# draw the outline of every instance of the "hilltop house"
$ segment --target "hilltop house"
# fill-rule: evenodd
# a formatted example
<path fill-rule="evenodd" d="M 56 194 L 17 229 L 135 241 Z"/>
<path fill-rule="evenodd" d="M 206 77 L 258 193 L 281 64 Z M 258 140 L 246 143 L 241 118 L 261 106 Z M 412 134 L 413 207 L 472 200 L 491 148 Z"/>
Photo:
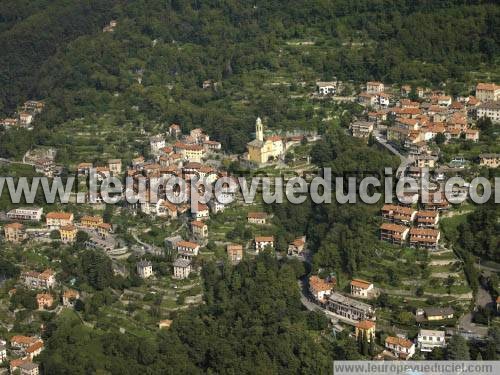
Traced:
<path fill-rule="evenodd" d="M 359 279 L 353 279 L 350 284 L 350 291 L 351 295 L 360 298 L 369 298 L 373 297 L 374 291 L 374 285 L 371 283 L 367 281 Z"/>
<path fill-rule="evenodd" d="M 407 225 L 413 222 L 416 216 L 417 211 L 409 207 L 400 206 L 396 205 L 389 204 L 385 204 L 381 209 L 383 219 L 389 221 L 394 222 L 398 224 L 402 224 Z"/>
<path fill-rule="evenodd" d="M 43 208 L 35 208 L 26 207 L 22 208 L 18 208 L 10 210 L 7 214 L 7 218 L 10 220 L 21 220 L 36 221 L 40 221 L 43 212 Z"/>
<path fill-rule="evenodd" d="M 421 309 L 417 309 L 416 314 L 417 321 L 427 320 L 430 321 L 437 321 L 442 320 L 453 319 L 454 315 L 454 309 L 451 307 L 428 307 Z"/>
<path fill-rule="evenodd" d="M 372 133 L 374 128 L 374 124 L 373 122 L 363 121 L 356 121 L 352 123 L 351 123 L 349 128 L 353 137 L 360 138 L 368 138 L 371 133 Z"/>
<path fill-rule="evenodd" d="M 136 267 L 137 273 L 138 274 L 140 278 L 145 279 L 151 277 L 153 274 L 153 269 L 152 264 L 150 261 L 142 260 L 137 263 Z"/>
<path fill-rule="evenodd" d="M 266 224 L 268 214 L 264 212 L 248 212 L 247 216 L 247 220 L 249 223 L 256 224 Z"/>
<path fill-rule="evenodd" d="M 174 271 L 173 278 L 176 279 L 184 279 L 188 278 L 192 270 L 191 264 L 191 260 L 182 258 L 179 258 L 174 261 L 173 266 Z"/>
<path fill-rule="evenodd" d="M 437 248 L 440 237 L 440 231 L 435 229 L 425 228 L 411 228 L 409 232 L 410 234 L 410 246 L 416 246 L 433 249 Z"/>
<path fill-rule="evenodd" d="M 26 234 L 25 229 L 23 224 L 19 223 L 10 223 L 4 225 L 4 232 L 6 242 L 19 243 L 26 239 Z"/>
<path fill-rule="evenodd" d="M 207 205 L 199 203 L 197 206 L 197 207 L 192 213 L 193 219 L 198 220 L 208 220 L 210 216 L 210 213 L 209 208 Z"/>
<path fill-rule="evenodd" d="M 480 104 L 477 108 L 477 117 L 479 118 L 486 117 L 490 118 L 493 123 L 500 123 L 500 101 L 495 101 L 497 102 L 488 102 Z"/>
<path fill-rule="evenodd" d="M 108 168 L 113 175 L 117 175 L 121 174 L 122 168 L 122 163 L 121 159 L 109 159 L 108 162 Z"/>
<path fill-rule="evenodd" d="M 208 227 L 206 223 L 202 221 L 196 220 L 195 220 L 191 222 L 191 229 L 194 236 L 198 238 L 207 238 L 208 236 Z"/>
<path fill-rule="evenodd" d="M 500 164 L 500 154 L 496 154 L 490 153 L 488 154 L 480 154 L 479 157 L 480 162 L 479 165 L 484 167 L 493 168 L 497 168 Z"/>
<path fill-rule="evenodd" d="M 193 257 L 198 255 L 200 247 L 200 245 L 196 243 L 188 241 L 179 241 L 176 245 L 178 254 L 182 258 L 191 260 Z"/>
<path fill-rule="evenodd" d="M 375 335 L 376 323 L 372 321 L 368 320 L 363 320 L 358 322 L 355 326 L 355 336 L 357 340 L 359 336 L 366 337 L 367 341 L 370 342 L 375 339 Z"/>
<path fill-rule="evenodd" d="M 30 361 L 23 361 L 23 362 L 19 364 L 18 368 L 20 371 L 20 375 L 39 375 L 39 365 Z"/>
<path fill-rule="evenodd" d="M 305 251 L 306 241 L 306 236 L 302 236 L 297 238 L 290 243 L 288 247 L 288 255 L 293 256 L 303 256 Z"/>
<path fill-rule="evenodd" d="M 160 154 L 160 150 L 164 148 L 165 146 L 165 141 L 164 137 L 160 135 L 157 135 L 150 138 L 150 144 L 151 154 L 154 155 L 158 156 Z"/>
<path fill-rule="evenodd" d="M 337 87 L 337 82 L 333 81 L 325 82 L 327 81 L 319 81 L 317 82 L 316 83 L 316 89 L 319 95 L 333 95 L 336 93 Z"/>
<path fill-rule="evenodd" d="M 60 226 L 68 225 L 72 225 L 74 217 L 72 213 L 64 212 L 49 212 L 46 216 L 46 225 L 51 229 L 59 229 Z"/>
<path fill-rule="evenodd" d="M 416 222 L 417 226 L 427 228 L 435 228 L 438 226 L 439 220 L 439 212 L 437 211 L 418 211 L 416 217 Z"/>
<path fill-rule="evenodd" d="M 274 237 L 272 236 L 256 236 L 254 241 L 255 245 L 255 251 L 258 253 L 263 250 L 267 247 L 274 248 Z"/>
<path fill-rule="evenodd" d="M 54 303 L 54 299 L 52 295 L 47 293 L 41 293 L 36 295 L 37 304 L 38 306 L 38 310 L 44 310 L 51 307 Z"/>
<path fill-rule="evenodd" d="M 334 278 L 330 281 L 322 279 L 316 275 L 312 275 L 309 279 L 309 290 L 312 295 L 314 299 L 321 303 L 326 303 L 326 298 L 330 295 L 334 288 L 336 283 Z"/>
<path fill-rule="evenodd" d="M 232 264 L 238 264 L 243 258 L 243 246 L 239 244 L 228 244 L 226 248 L 228 258 Z"/>
<path fill-rule="evenodd" d="M 411 358 L 415 353 L 415 347 L 414 343 L 407 339 L 399 337 L 390 336 L 385 339 L 385 347 L 389 350 L 398 358 L 406 360 Z"/>
<path fill-rule="evenodd" d="M 369 94 L 378 94 L 384 92 L 385 88 L 385 86 L 382 82 L 374 81 L 368 81 L 366 87 L 366 92 Z"/>
<path fill-rule="evenodd" d="M 87 228 L 95 229 L 97 228 L 99 224 L 103 223 L 104 219 L 100 216 L 83 216 L 80 220 L 80 225 Z"/>
<path fill-rule="evenodd" d="M 50 289 L 54 287 L 56 283 L 55 276 L 55 272 L 50 269 L 47 269 L 41 273 L 33 271 L 29 271 L 22 273 L 21 278 L 27 288 L 34 289 Z"/>
<path fill-rule="evenodd" d="M 78 230 L 77 229 L 74 225 L 64 225 L 59 228 L 60 236 L 62 242 L 65 243 L 71 243 L 75 241 Z"/>
<path fill-rule="evenodd" d="M 174 123 L 170 125 L 169 128 L 168 132 L 170 136 L 174 138 L 178 138 L 181 134 L 181 130 L 180 125 Z"/>
<path fill-rule="evenodd" d="M 408 227 L 400 225 L 389 223 L 383 223 L 380 228 L 380 239 L 386 241 L 396 244 L 402 244 L 406 241 L 410 229 Z"/>
<path fill-rule="evenodd" d="M 97 228 L 97 231 L 100 237 L 104 239 L 105 238 L 112 232 L 112 225 L 108 223 L 100 223 Z"/>
<path fill-rule="evenodd" d="M 420 329 L 417 340 L 420 351 L 425 352 L 431 352 L 434 348 L 438 347 L 443 348 L 446 346 L 445 333 L 444 331 L 434 330 Z"/>
<path fill-rule="evenodd" d="M 74 307 L 75 302 L 80 298 L 80 295 L 78 291 L 72 289 L 68 289 L 63 292 L 62 296 L 62 300 L 63 306 L 68 307 Z"/>
<path fill-rule="evenodd" d="M 476 95 L 475 95 L 478 100 L 482 102 L 487 102 L 500 100 L 500 86 L 495 84 L 496 83 L 478 83 L 476 87 Z"/>

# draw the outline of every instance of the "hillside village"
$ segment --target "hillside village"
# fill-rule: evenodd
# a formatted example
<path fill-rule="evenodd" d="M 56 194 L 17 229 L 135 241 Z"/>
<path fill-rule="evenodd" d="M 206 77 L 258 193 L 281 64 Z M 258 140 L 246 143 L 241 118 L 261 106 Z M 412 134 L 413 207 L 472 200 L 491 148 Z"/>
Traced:
<path fill-rule="evenodd" d="M 3 304 L 24 307 L 0 311 L 9 335 L 1 340 L 0 353 L 2 360 L 8 362 L 11 374 L 19 368 L 22 374 L 37 374 L 36 356 L 44 349 L 42 312 L 60 314 L 72 310 L 84 320 L 82 305 L 93 298 L 90 288 L 77 290 L 56 256 L 46 253 L 51 246 L 85 248 L 105 252 L 114 275 L 135 280 L 110 306 L 109 313 L 120 330 L 134 332 L 138 329 L 124 313 L 133 304 L 137 310 L 156 311 L 146 321 L 147 330 L 169 328 L 176 310 L 202 303 L 198 284 L 204 260 L 215 259 L 235 265 L 264 251 L 274 251 L 276 246 L 271 214 L 259 203 L 244 204 L 238 189 L 227 189 L 224 193 L 234 196 L 236 202 L 228 206 L 215 200 L 191 210 L 188 203 L 175 204 L 165 200 L 123 205 L 110 212 L 100 197 L 85 193 L 84 205 L 51 210 L 41 207 L 16 207 L 5 213 L 3 227 L 5 246 L 33 254 L 20 263 L 22 270 L 17 278 L 4 282 L 10 288 L 2 296 Z M 460 314 L 465 314 L 473 297 L 464 283 L 463 270 L 453 269 L 456 259 L 444 241 L 440 228 L 441 218 L 454 208 L 447 202 L 421 204 L 419 190 L 409 194 L 404 202 L 383 205 L 380 212 L 380 240 L 389 243 L 392 248 L 403 247 L 412 252 L 429 251 L 431 259 L 436 259 L 433 274 L 440 275 L 435 281 L 449 291 L 444 293 L 421 292 L 413 302 L 409 319 L 414 322 L 414 338 L 409 337 L 408 331 L 389 326 L 386 308 L 372 304 L 383 294 L 400 299 L 401 292 L 362 278 L 339 282 L 337 275 L 321 275 L 316 269 L 302 282 L 304 307 L 327 315 L 337 331 L 350 330 L 366 354 L 381 359 L 398 359 L 423 358 L 435 348 L 444 348 L 450 336 L 456 333 L 480 339 L 482 330 L 463 330 L 459 323 Z M 348 126 L 351 136 L 378 143 L 402 158 L 402 174 L 420 178 L 430 170 L 434 192 L 441 193 L 443 178 L 467 167 L 463 161 L 454 160 L 452 165 L 441 162 L 439 146 L 458 138 L 477 143 L 482 135 L 476 121 L 486 116 L 497 124 L 499 120 L 500 86 L 482 83 L 477 85 L 475 97 L 453 98 L 444 93 L 406 86 L 396 93 L 379 82 L 368 82 L 357 100 L 366 110 Z M 138 183 L 139 179 L 175 175 L 193 184 L 204 179 L 213 185 L 219 177 L 232 176 L 220 162 L 223 146 L 199 128 L 184 132 L 181 124 L 170 124 L 165 133 L 149 136 L 149 159 L 139 154 L 127 165 L 120 159 L 112 159 L 100 166 L 82 159 L 73 172 L 84 182 L 95 172 L 98 180 L 108 177 L 131 177 Z M 247 144 L 247 153 L 238 156 L 236 160 L 253 168 L 286 167 L 285 154 L 296 147 L 317 141 L 320 137 L 308 134 L 287 136 L 277 134 L 265 135 L 263 121 L 258 117 L 255 126 L 255 139 Z M 300 236 L 289 243 L 287 249 L 275 252 L 278 257 L 290 257 L 308 263 L 311 257 L 306 236 Z M 51 177 L 55 175 L 54 150 L 27 155 L 36 171 Z M 477 155 L 479 165 L 495 169 L 499 163 L 499 155 Z M 334 96 L 337 83 L 318 82 L 318 96 Z M 234 221 L 243 225 L 244 234 L 236 236 L 240 242 L 228 242 L 228 233 L 237 229 L 230 224 Z M 3 126 L 30 126 L 22 111 L 18 120 L 4 119 Z M 34 115 L 43 109 L 42 102 L 30 101 L 22 107 Z M 457 276 L 461 286 L 456 299 L 450 291 L 457 287 Z M 19 329 L 19 322 L 30 321 L 29 330 Z M 434 299 L 432 304 L 426 303 L 422 296 L 428 293 Z M 46 258 L 40 265 L 37 259 Z"/>

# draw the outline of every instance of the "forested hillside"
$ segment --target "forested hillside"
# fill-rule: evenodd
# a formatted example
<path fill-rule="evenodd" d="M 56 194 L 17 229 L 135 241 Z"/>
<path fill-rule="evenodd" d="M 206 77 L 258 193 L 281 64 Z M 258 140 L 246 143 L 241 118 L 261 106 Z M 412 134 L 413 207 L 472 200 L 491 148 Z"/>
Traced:
<path fill-rule="evenodd" d="M 296 279 L 304 271 L 298 263 L 279 264 L 273 256 L 264 254 L 258 257 L 256 261 L 242 263 L 236 267 L 217 267 L 213 264 L 204 265 L 203 273 L 205 284 L 205 305 L 179 314 L 169 330 L 160 331 L 156 337 L 145 338 L 106 332 L 106 327 L 87 328 L 71 315 L 51 322 L 46 331 L 48 345 L 41 356 L 45 373 L 54 375 L 65 374 L 196 374 L 201 373 L 228 374 L 260 374 L 264 373 L 275 374 L 293 373 L 302 374 L 326 374 L 331 372 L 331 358 L 359 358 L 355 340 L 342 336 L 329 349 L 319 337 L 319 331 L 325 328 L 327 323 L 323 316 L 303 311 L 300 304 Z"/>
<path fill-rule="evenodd" d="M 285 100 L 304 81 L 336 78 L 361 82 L 371 78 L 390 82 L 424 82 L 431 85 L 450 81 L 460 90 L 467 92 L 470 74 L 498 74 L 498 55 L 500 40 L 500 12 L 494 1 L 410 1 L 398 0 L 288 1 L 286 7 L 279 1 L 133 1 L 18 1 L 1 4 L 0 47 L 3 52 L 3 62 L 0 68 L 0 110 L 7 116 L 27 98 L 46 99 L 48 109 L 37 120 L 34 137 L 15 136 L 20 145 L 15 157 L 32 144 L 70 145 L 58 155 L 62 162 L 76 162 L 79 153 L 70 147 L 76 130 L 81 126 L 70 122 L 81 117 L 86 126 L 99 123 L 104 113 L 112 129 L 133 129 L 177 121 L 188 129 L 201 125 L 229 151 L 241 152 L 250 135 L 256 115 L 266 116 L 270 126 L 282 129 L 314 126 L 320 120 L 311 109 L 292 105 Z M 221 83 L 217 90 L 201 90 L 201 83 L 208 78 Z M 103 33 L 101 28 L 112 19 L 119 21 L 114 33 Z M 102 136 L 88 140 L 88 147 L 102 144 Z M 124 145 L 115 145 L 123 152 Z"/>

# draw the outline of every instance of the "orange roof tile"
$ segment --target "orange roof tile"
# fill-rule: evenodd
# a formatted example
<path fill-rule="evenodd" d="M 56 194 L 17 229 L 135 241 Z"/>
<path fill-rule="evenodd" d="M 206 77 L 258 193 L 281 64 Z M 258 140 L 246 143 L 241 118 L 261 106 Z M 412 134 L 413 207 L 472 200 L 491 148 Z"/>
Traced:
<path fill-rule="evenodd" d="M 407 348 L 411 348 L 413 345 L 413 344 L 410 340 L 398 337 L 390 336 L 385 339 L 386 344 L 396 345 Z"/>
<path fill-rule="evenodd" d="M 375 327 L 375 323 L 372 321 L 366 320 L 362 320 L 357 323 L 356 326 L 358 329 L 367 330 L 372 328 Z"/>
<path fill-rule="evenodd" d="M 72 215 L 71 213 L 65 212 L 50 212 L 45 216 L 50 219 L 51 219 L 70 220 Z"/>
<path fill-rule="evenodd" d="M 316 293 L 323 291 L 327 291 L 331 290 L 335 286 L 334 283 L 330 283 L 322 279 L 315 275 L 314 275 L 309 278 L 309 284 L 312 289 Z"/>
<path fill-rule="evenodd" d="M 361 279 L 354 279 L 351 281 L 351 285 L 364 289 L 368 289 L 369 287 L 372 283 L 369 282 Z"/>

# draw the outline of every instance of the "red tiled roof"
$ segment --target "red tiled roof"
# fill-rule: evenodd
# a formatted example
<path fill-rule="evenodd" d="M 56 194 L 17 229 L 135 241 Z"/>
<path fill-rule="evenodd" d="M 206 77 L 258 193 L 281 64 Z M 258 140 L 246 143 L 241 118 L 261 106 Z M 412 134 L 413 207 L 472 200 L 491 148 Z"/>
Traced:
<path fill-rule="evenodd" d="M 309 278 L 309 284 L 311 288 L 312 288 L 314 292 L 328 291 L 334 288 L 334 283 L 330 283 L 322 279 L 315 275 L 314 275 Z"/>
<path fill-rule="evenodd" d="M 389 223 L 383 223 L 380 228 L 382 230 L 399 233 L 402 233 L 408 229 L 408 227 L 400 225 Z"/>
<path fill-rule="evenodd" d="M 193 248 L 199 247 L 199 244 L 188 241 L 181 241 L 177 242 L 177 247 L 183 247 L 190 248 L 195 249 Z"/>
<path fill-rule="evenodd" d="M 351 285 L 364 289 L 368 289 L 368 288 L 372 283 L 369 282 L 361 279 L 354 279 L 351 281 Z"/>
<path fill-rule="evenodd" d="M 385 339 L 386 344 L 396 345 L 407 348 L 411 348 L 413 344 L 410 340 L 398 337 L 397 337 L 390 336 Z"/>
<path fill-rule="evenodd" d="M 71 220 L 71 213 L 63 212 L 50 212 L 45 216 L 50 219 Z"/>
<path fill-rule="evenodd" d="M 366 320 L 362 320 L 356 324 L 356 327 L 359 329 L 367 330 L 372 328 L 375 327 L 375 323 L 372 321 Z"/>
<path fill-rule="evenodd" d="M 15 223 L 10 223 L 5 225 L 4 228 L 20 229 L 23 229 L 24 227 L 24 225 L 20 223 L 14 222 Z"/>

